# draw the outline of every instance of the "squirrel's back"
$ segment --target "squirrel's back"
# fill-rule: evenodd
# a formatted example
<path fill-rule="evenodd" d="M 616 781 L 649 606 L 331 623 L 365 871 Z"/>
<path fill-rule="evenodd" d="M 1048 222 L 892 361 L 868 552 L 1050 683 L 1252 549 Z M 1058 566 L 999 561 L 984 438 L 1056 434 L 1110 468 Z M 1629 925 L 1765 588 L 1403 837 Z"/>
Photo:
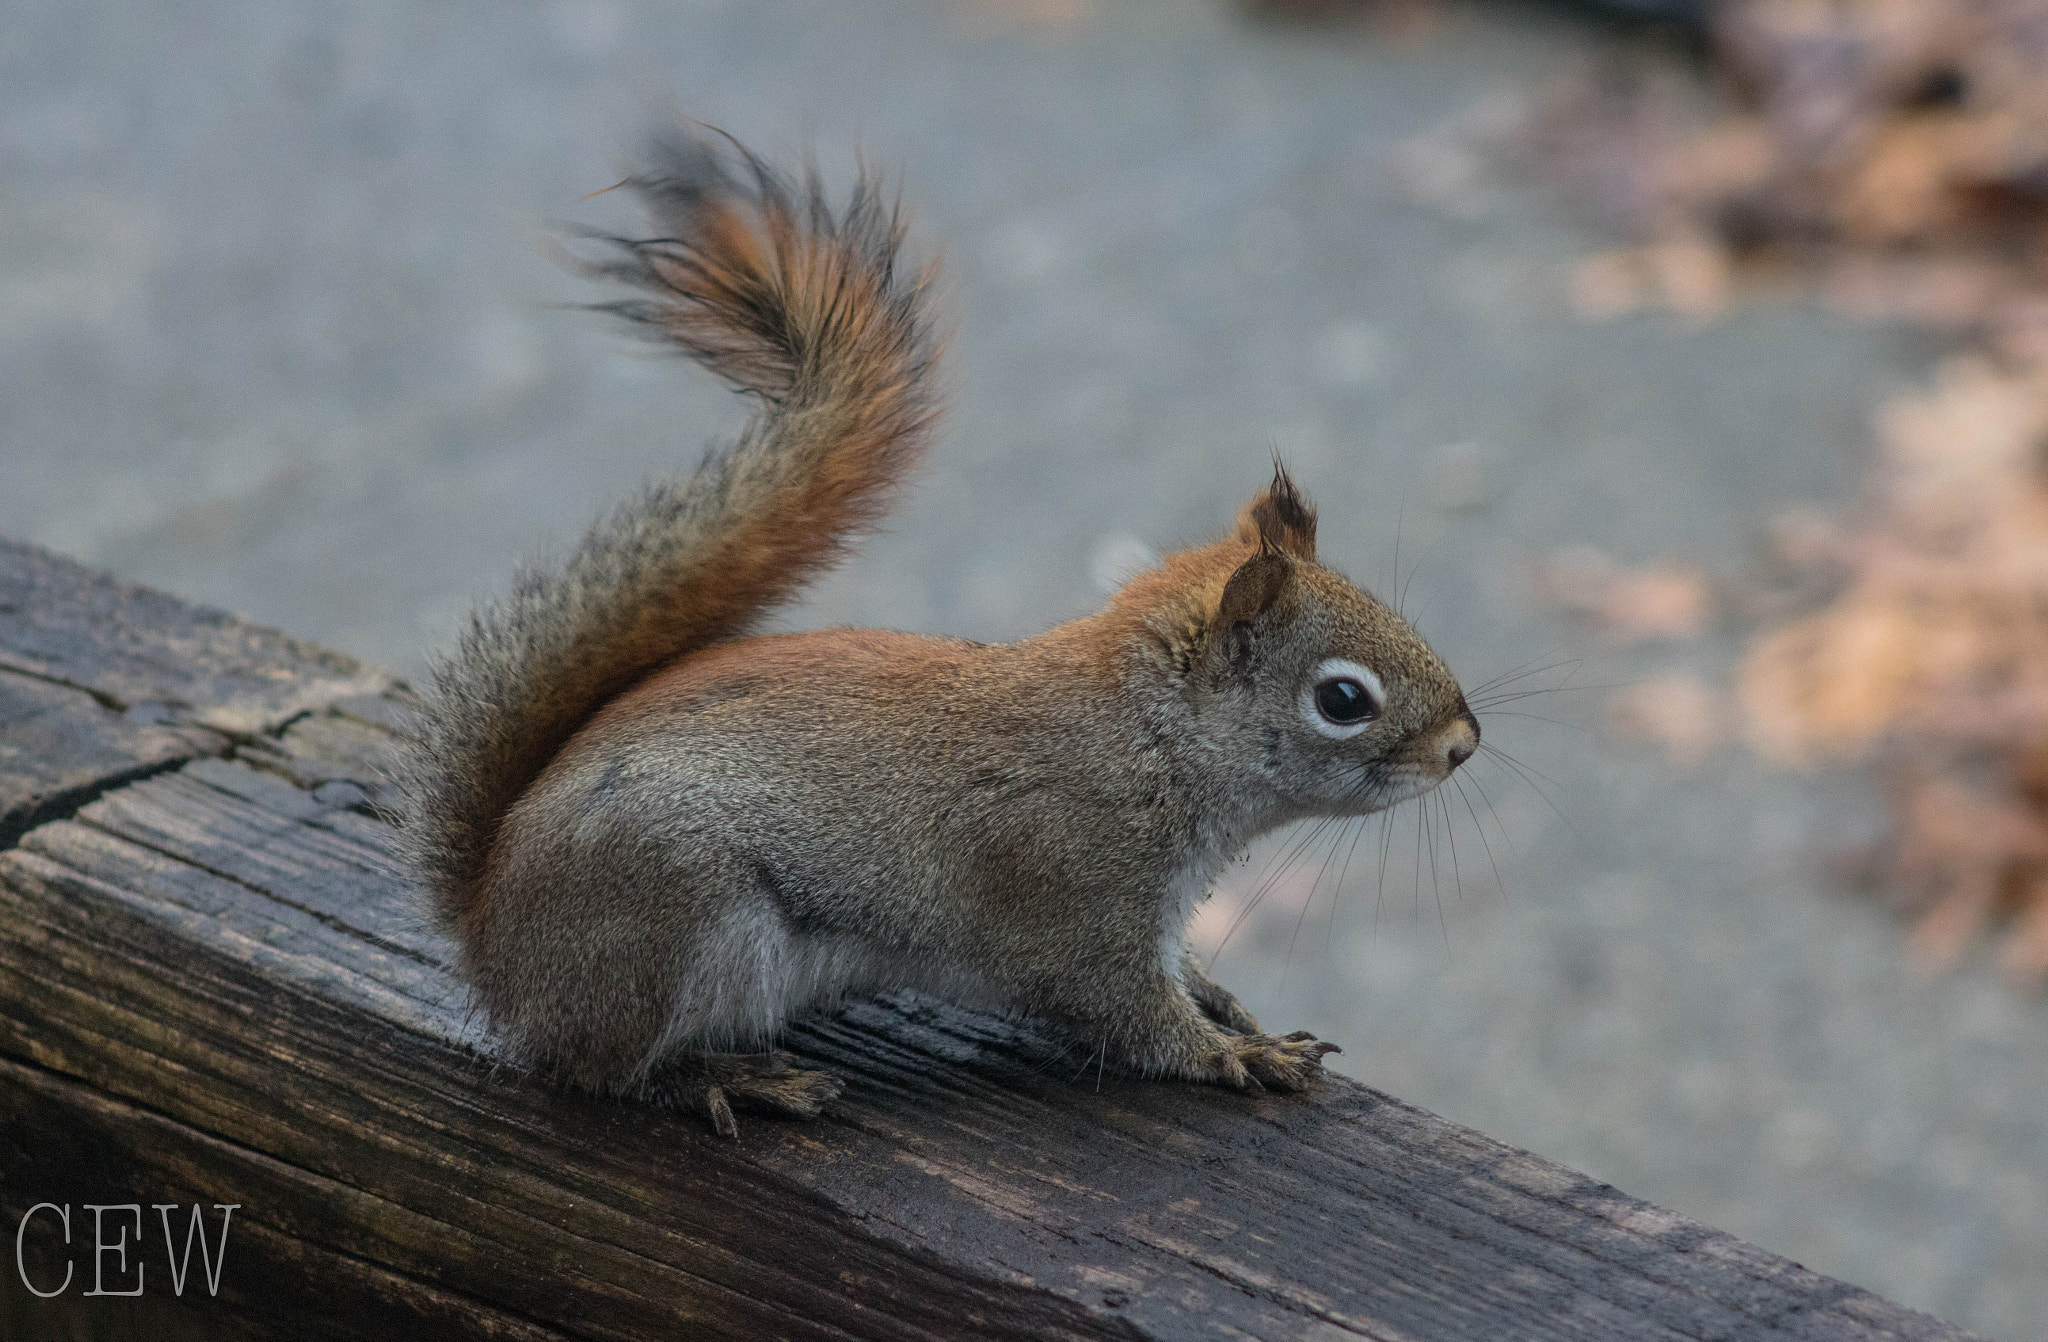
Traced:
<path fill-rule="evenodd" d="M 504 816 L 570 737 L 606 702 L 679 656 L 741 634 L 844 552 L 849 540 L 885 512 L 890 489 L 920 454 L 935 416 L 935 343 L 925 305 L 929 273 L 900 270 L 901 222 L 865 169 L 845 209 L 832 211 L 813 172 L 793 184 L 748 153 L 684 136 L 659 142 L 646 170 L 628 180 L 661 231 L 651 239 L 601 238 L 608 251 L 585 269 L 638 290 L 638 297 L 605 306 L 757 398 L 761 408 L 737 440 L 683 478 L 653 484 L 593 528 L 563 564 L 523 569 L 506 599 L 478 608 L 452 656 L 438 664 L 407 786 L 406 842 L 440 922 L 460 930 L 477 914 L 494 839 Z"/>

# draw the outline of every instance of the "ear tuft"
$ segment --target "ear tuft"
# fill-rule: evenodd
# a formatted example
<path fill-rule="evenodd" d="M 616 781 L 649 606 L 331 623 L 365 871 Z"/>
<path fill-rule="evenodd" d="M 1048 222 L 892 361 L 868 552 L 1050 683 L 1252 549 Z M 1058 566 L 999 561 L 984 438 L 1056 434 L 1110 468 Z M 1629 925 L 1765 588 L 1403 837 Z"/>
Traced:
<path fill-rule="evenodd" d="M 1312 505 L 1292 480 L 1276 453 L 1274 478 L 1266 491 L 1252 501 L 1239 516 L 1238 531 L 1240 539 L 1257 542 L 1262 552 L 1278 552 L 1306 562 L 1314 562 L 1316 518 Z"/>

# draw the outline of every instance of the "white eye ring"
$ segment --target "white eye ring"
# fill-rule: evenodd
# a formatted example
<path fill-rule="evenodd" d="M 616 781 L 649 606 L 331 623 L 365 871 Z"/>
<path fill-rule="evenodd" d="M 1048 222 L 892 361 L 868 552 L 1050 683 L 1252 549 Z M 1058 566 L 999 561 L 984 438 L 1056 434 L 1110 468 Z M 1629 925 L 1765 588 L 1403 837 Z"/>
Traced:
<path fill-rule="evenodd" d="M 1381 717 L 1385 711 L 1386 695 L 1381 679 L 1371 670 L 1347 659 L 1329 657 L 1316 666 L 1301 690 L 1298 701 L 1303 718 L 1317 731 L 1328 738 L 1342 740 L 1356 736 Z M 1334 722 L 1324 715 L 1317 704 L 1317 688 L 1332 679 L 1351 679 L 1363 686 L 1372 704 L 1372 714 L 1352 724 Z"/>

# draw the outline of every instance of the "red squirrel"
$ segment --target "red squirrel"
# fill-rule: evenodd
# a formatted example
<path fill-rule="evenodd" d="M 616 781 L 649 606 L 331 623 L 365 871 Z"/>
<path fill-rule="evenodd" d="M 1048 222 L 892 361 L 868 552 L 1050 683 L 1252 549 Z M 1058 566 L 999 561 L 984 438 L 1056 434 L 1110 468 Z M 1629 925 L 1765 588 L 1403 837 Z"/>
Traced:
<path fill-rule="evenodd" d="M 734 1106 L 810 1118 L 839 1091 L 839 1079 L 771 1050 L 784 1022 L 856 994 L 907 987 L 1055 1021 L 1113 1064 L 1149 1077 L 1301 1090 L 1336 1046 L 1304 1033 L 1269 1035 L 1188 949 L 1184 929 L 1220 868 L 1255 837 L 1303 817 L 1368 814 L 1434 788 L 1473 753 L 1480 733 L 1456 680 L 1418 633 L 1386 605 L 1316 559 L 1316 514 L 1281 466 L 1221 540 L 1171 554 L 1127 582 L 1100 611 L 1010 645 L 848 628 L 760 636 L 750 631 L 875 524 L 938 416 L 930 270 L 903 266 L 900 214 L 865 168 L 845 207 L 832 210 L 813 171 L 793 180 L 746 151 L 681 131 L 660 141 L 630 185 L 656 222 L 658 237 L 609 239 L 589 270 L 637 295 L 606 306 L 754 398 L 752 422 L 685 476 L 653 484 L 593 527 L 565 563 L 522 570 L 506 598 L 478 607 L 453 653 L 438 663 L 407 788 L 406 843 L 438 921 L 459 945 L 458 969 L 509 1056 L 557 1082 L 695 1111 L 731 1137 Z"/>

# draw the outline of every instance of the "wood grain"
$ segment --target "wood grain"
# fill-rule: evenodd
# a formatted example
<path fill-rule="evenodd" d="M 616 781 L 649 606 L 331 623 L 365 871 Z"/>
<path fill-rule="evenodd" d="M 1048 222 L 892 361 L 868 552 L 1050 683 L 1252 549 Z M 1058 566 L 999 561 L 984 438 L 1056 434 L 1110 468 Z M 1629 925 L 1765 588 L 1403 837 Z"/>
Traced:
<path fill-rule="evenodd" d="M 329 1336 L 868 1338 L 1961 1338 L 1962 1332 L 1338 1077 L 1309 1096 L 1250 1095 L 1096 1075 L 1079 1051 L 1046 1030 L 909 995 L 866 1002 L 793 1031 L 791 1047 L 848 1078 L 848 1093 L 816 1124 L 745 1116 L 738 1142 L 716 1140 L 694 1119 L 547 1090 L 490 1061 L 446 969 L 448 946 L 421 924 L 373 801 L 407 711 L 390 686 L 333 698 L 213 754 L 109 789 L 67 817 L 34 826 L 0 860 L 0 1201 L 12 1216 L 41 1199 L 240 1202 L 228 1282 L 210 1309 L 227 1329 Z"/>

